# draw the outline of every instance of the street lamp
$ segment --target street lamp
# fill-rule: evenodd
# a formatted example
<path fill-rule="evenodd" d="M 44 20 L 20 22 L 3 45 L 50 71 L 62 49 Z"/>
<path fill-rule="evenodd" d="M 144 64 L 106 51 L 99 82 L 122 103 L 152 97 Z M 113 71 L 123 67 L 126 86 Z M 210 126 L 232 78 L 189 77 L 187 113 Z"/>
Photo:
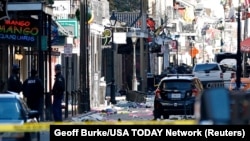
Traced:
<path fill-rule="evenodd" d="M 137 83 L 136 68 L 136 44 L 137 38 L 135 30 L 132 34 L 131 38 L 133 43 L 133 72 L 132 85 L 132 89 L 133 91 L 137 91 L 138 87 L 137 89 Z"/>
<path fill-rule="evenodd" d="M 202 38 L 203 42 L 202 40 L 203 44 L 203 45 L 202 49 L 203 47 L 202 51 L 203 49 L 203 54 L 201 55 L 203 55 L 202 59 L 203 57 L 202 61 L 204 64 L 205 60 L 205 41 L 206 31 L 211 27 L 209 25 L 205 25 L 202 29 L 201 32 Z"/>
<path fill-rule="evenodd" d="M 112 11 L 112 14 L 109 20 L 110 20 L 112 35 L 111 39 L 112 37 L 111 53 L 111 84 L 110 91 L 111 95 L 110 93 L 111 98 L 110 101 L 112 104 L 116 104 L 115 95 L 115 88 L 114 83 L 115 85 L 114 72 L 114 34 L 113 36 L 114 32 L 114 27 L 117 21 L 117 19 L 115 15 L 114 11 Z"/>

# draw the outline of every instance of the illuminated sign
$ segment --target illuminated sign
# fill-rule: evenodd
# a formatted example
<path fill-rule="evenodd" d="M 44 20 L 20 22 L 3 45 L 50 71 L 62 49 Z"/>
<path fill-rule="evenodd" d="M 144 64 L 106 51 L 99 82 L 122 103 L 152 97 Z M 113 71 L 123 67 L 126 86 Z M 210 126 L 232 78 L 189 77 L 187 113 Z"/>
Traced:
<path fill-rule="evenodd" d="M 37 20 L 33 19 L 18 19 L 14 20 L 13 19 L 9 20 L 4 20 L 0 21 L 0 41 L 2 44 L 6 44 L 22 46 L 29 46 L 34 47 L 32 46 L 37 46 L 37 39 L 39 32 L 38 24 L 39 26 L 39 24 Z"/>

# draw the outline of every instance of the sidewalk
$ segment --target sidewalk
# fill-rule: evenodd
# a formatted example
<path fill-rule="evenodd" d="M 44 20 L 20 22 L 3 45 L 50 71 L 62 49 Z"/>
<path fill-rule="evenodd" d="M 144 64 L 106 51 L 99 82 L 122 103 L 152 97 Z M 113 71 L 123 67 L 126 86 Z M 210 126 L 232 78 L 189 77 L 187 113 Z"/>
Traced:
<path fill-rule="evenodd" d="M 134 110 L 140 108 L 149 108 L 153 106 L 153 101 L 152 97 L 145 98 L 147 99 L 146 101 L 148 102 L 143 103 L 133 102 L 127 101 L 125 96 L 117 96 L 116 99 L 117 104 L 111 104 L 105 103 L 105 104 L 94 107 L 91 108 L 91 111 L 81 114 L 77 114 L 72 116 L 71 111 L 69 111 L 69 115 L 67 119 L 63 120 L 66 121 L 80 122 L 83 121 L 102 121 L 107 119 L 103 118 L 109 116 L 107 115 L 120 114 L 126 114 L 130 113 Z"/>

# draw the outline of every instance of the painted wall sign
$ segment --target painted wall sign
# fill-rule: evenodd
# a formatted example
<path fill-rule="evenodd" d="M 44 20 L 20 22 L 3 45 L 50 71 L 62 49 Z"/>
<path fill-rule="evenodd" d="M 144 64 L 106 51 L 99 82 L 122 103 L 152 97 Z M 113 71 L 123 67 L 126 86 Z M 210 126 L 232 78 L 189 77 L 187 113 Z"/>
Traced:
<path fill-rule="evenodd" d="M 0 41 L 2 44 L 6 44 L 24 46 L 29 46 L 34 47 L 32 46 L 37 46 L 37 38 L 39 33 L 39 29 L 38 24 L 39 26 L 38 20 L 32 19 L 13 19 L 9 20 L 1 20 L 0 23 Z"/>

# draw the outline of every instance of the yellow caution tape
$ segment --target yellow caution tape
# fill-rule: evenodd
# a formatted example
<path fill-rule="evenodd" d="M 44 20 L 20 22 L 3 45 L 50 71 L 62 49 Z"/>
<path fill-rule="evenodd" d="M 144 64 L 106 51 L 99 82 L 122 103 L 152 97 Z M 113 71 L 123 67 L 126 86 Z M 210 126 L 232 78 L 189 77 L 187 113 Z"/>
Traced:
<path fill-rule="evenodd" d="M 173 120 L 165 121 L 162 120 L 158 121 L 105 121 L 97 122 L 99 121 L 91 122 L 93 121 L 83 122 L 49 122 L 31 123 L 26 123 L 22 125 L 16 124 L 4 124 L 0 126 L 0 132 L 38 132 L 49 131 L 50 129 L 50 125 L 197 125 L 197 121 L 195 120 Z"/>

